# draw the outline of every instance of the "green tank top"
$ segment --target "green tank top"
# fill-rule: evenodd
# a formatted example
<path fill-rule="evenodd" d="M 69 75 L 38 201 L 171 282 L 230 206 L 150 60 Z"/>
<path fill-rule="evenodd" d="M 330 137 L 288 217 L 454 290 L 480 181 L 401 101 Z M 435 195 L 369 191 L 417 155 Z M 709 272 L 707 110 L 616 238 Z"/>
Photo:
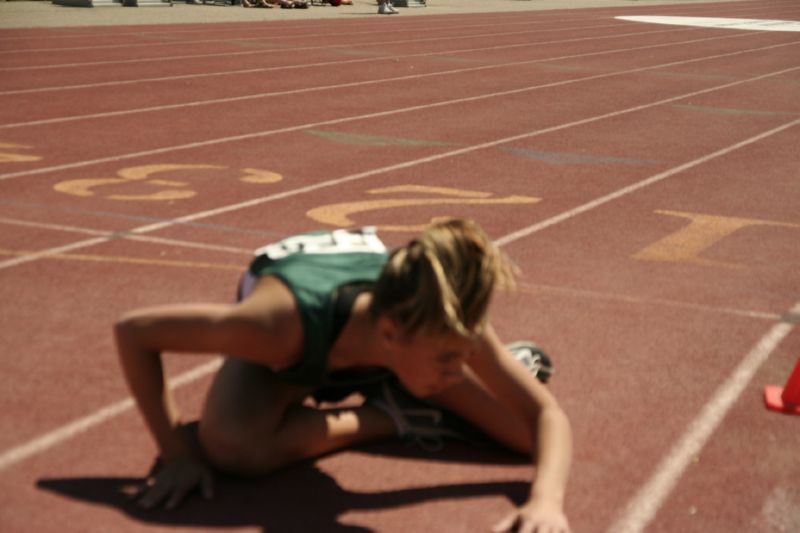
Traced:
<path fill-rule="evenodd" d="M 249 269 L 250 273 L 257 277 L 272 275 L 280 279 L 290 290 L 294 296 L 302 321 L 304 342 L 302 359 L 291 367 L 276 372 L 277 377 L 290 383 L 317 388 L 333 384 L 326 372 L 328 354 L 334 342 L 334 311 L 337 293 L 341 287 L 362 282 L 374 282 L 378 277 L 388 255 L 385 247 L 378 237 L 374 228 L 364 228 L 357 230 L 341 230 L 308 233 L 288 238 L 257 250 Z"/>

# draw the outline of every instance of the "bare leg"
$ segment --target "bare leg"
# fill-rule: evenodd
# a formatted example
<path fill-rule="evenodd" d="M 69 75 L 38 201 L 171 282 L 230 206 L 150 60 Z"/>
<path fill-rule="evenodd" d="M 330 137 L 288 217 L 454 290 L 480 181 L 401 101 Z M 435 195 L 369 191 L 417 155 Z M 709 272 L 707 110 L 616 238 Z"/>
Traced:
<path fill-rule="evenodd" d="M 296 461 L 321 455 L 350 445 L 391 437 L 397 433 L 390 418 L 377 408 L 367 406 L 339 409 L 318 409 L 302 405 L 302 400 L 310 394 L 310 389 L 291 385 L 276 379 L 268 369 L 251 363 L 229 358 L 215 379 L 208 396 L 200 424 L 200 440 L 210 459 L 216 466 L 235 473 L 247 475 L 264 474 Z"/>

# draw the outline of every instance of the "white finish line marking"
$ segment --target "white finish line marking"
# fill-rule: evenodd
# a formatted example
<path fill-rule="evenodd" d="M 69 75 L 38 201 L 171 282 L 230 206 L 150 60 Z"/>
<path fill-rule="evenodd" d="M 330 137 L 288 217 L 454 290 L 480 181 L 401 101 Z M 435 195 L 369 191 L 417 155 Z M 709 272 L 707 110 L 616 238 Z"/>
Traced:
<path fill-rule="evenodd" d="M 619 16 L 615 19 L 637 22 L 670 25 L 729 29 L 763 31 L 800 32 L 800 21 L 749 19 L 727 18 L 696 17 L 674 16 Z"/>

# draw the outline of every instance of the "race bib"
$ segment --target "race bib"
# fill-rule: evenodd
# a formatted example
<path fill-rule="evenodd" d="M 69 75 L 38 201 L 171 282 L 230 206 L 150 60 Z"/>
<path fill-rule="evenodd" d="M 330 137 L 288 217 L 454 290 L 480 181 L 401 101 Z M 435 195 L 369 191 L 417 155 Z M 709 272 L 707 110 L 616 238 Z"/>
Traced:
<path fill-rule="evenodd" d="M 357 229 L 341 229 L 322 233 L 306 234 L 289 237 L 278 242 L 264 246 L 255 251 L 255 256 L 265 256 L 273 260 L 278 260 L 294 254 L 330 254 L 353 253 L 386 253 L 386 247 L 379 238 L 375 227 L 370 226 Z"/>

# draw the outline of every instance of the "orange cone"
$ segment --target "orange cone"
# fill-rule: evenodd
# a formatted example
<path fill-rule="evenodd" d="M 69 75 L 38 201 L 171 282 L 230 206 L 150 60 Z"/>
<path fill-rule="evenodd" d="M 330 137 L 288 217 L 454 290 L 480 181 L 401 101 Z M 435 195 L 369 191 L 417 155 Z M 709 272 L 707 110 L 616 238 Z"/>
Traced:
<path fill-rule="evenodd" d="M 786 384 L 783 388 L 773 385 L 768 385 L 765 389 L 764 394 L 766 405 L 769 409 L 786 413 L 800 415 L 800 360 L 799 360 L 788 380 Z"/>

